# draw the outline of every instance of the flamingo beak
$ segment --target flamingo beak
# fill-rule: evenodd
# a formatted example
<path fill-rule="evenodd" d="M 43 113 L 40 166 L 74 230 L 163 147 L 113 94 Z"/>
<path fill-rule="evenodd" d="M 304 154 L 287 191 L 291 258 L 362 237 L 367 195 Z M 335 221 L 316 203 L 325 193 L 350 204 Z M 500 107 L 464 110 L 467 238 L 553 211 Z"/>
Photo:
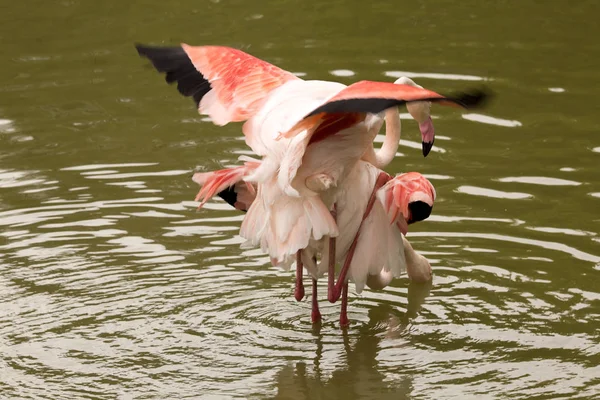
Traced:
<path fill-rule="evenodd" d="M 422 138 L 422 149 L 424 157 L 428 155 L 432 148 L 434 143 L 434 139 L 435 135 L 433 123 L 430 116 L 425 122 L 419 123 L 419 128 L 421 132 Z"/>

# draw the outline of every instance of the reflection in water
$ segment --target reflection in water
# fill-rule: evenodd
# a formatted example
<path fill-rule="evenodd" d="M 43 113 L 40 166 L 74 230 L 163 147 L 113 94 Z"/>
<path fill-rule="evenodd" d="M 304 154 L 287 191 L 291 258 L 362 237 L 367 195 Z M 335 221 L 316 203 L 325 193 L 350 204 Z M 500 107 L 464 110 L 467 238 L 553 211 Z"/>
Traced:
<path fill-rule="evenodd" d="M 277 374 L 276 381 L 277 393 L 274 398 L 283 400 L 310 399 L 319 398 L 336 399 L 355 398 L 359 399 L 370 398 L 382 398 L 409 399 L 414 389 L 413 372 L 408 366 L 398 368 L 393 374 L 402 378 L 392 380 L 383 372 L 380 363 L 393 360 L 381 359 L 386 347 L 405 346 L 409 341 L 410 322 L 416 317 L 431 288 L 431 282 L 424 284 L 411 284 L 408 288 L 408 302 L 406 311 L 402 312 L 386 303 L 377 304 L 368 310 L 368 321 L 351 333 L 345 330 L 341 333 L 343 352 L 332 355 L 338 360 L 324 360 L 324 353 L 328 347 L 322 342 L 327 339 L 316 329 L 314 342 L 315 356 L 310 367 L 303 361 L 285 367 Z M 332 372 L 322 370 L 322 365 L 332 363 L 340 366 Z"/>

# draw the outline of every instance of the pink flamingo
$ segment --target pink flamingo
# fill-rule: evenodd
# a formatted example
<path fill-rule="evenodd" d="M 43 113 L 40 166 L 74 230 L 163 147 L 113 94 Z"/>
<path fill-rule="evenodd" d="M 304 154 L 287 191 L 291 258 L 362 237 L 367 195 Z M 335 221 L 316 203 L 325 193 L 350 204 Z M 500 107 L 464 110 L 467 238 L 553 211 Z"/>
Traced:
<path fill-rule="evenodd" d="M 335 263 L 344 263 L 341 274 L 345 269 L 349 279 L 341 276 L 338 282 L 342 282 L 342 304 L 339 325 L 348 325 L 347 308 L 348 280 L 352 280 L 359 294 L 366 285 L 375 290 L 388 286 L 393 278 L 406 271 L 411 280 L 419 282 L 429 281 L 431 277 L 431 267 L 427 259 L 416 252 L 404 236 L 406 225 L 425 219 L 430 215 L 435 197 L 435 190 L 432 184 L 419 173 L 413 172 L 402 174 L 393 178 L 367 162 L 359 161 L 342 184 L 338 193 L 336 213 L 340 234 L 337 238 L 337 246 L 326 246 L 326 238 L 312 242 L 298 253 L 296 260 L 297 271 L 295 297 L 299 302 L 304 296 L 302 272 L 303 265 L 312 276 L 312 322 L 318 322 L 321 318 L 317 298 L 317 279 L 327 272 L 330 282 L 335 273 L 330 267 L 331 248 L 335 253 Z M 200 207 L 217 194 L 237 209 L 247 211 L 256 197 L 256 188 L 242 180 L 260 166 L 258 161 L 243 157 L 246 163 L 242 166 L 217 171 L 194 174 L 193 180 L 202 186 L 196 198 L 201 201 Z M 380 186 L 375 196 L 367 196 L 372 186 Z M 321 254 L 321 262 L 317 264 L 317 254 Z"/>
<path fill-rule="evenodd" d="M 337 189 L 362 156 L 379 168 L 391 161 L 397 149 L 400 133 L 400 121 L 396 106 L 406 103 L 409 112 L 418 121 L 423 141 L 423 154 L 427 155 L 433 144 L 434 132 L 429 112 L 430 102 L 465 107 L 477 105 L 484 99 L 483 93 L 464 94 L 454 98 L 446 97 L 420 87 L 405 77 L 394 83 L 364 81 L 348 86 L 334 82 L 301 80 L 292 74 L 238 50 L 219 46 L 194 47 L 183 44 L 179 47 L 164 48 L 137 45 L 138 53 L 150 59 L 157 70 L 166 73 L 166 82 L 175 83 L 182 95 L 194 97 L 200 113 L 209 115 L 215 124 L 222 125 L 237 121 L 246 121 L 242 129 L 247 143 L 256 154 L 263 157 L 262 162 L 246 180 L 257 183 L 257 200 L 252 203 L 240 231 L 241 235 L 270 254 L 274 265 L 290 265 L 294 258 L 301 260 L 301 251 L 314 241 L 329 237 L 329 246 L 335 246 L 335 238 L 340 233 L 330 210 L 335 204 Z M 328 281 L 329 301 L 335 301 L 341 296 L 347 268 L 343 268 L 335 286 L 331 273 Z M 382 126 L 385 112 L 386 138 L 380 151 L 376 153 L 373 148 L 373 139 Z M 372 199 L 380 187 L 376 186 L 371 195 Z M 334 268 L 334 258 L 331 259 L 330 271 Z"/>

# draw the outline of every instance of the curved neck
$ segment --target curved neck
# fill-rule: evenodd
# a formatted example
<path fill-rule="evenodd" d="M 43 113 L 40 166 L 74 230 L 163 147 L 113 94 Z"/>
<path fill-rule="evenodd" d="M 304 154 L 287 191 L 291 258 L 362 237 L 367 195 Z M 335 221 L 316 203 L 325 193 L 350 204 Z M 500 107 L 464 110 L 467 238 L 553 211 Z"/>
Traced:
<path fill-rule="evenodd" d="M 402 237 L 408 277 L 413 281 L 418 282 L 428 282 L 432 278 L 431 266 L 428 260 L 423 256 L 417 253 L 407 239 L 403 235 Z"/>
<path fill-rule="evenodd" d="M 380 169 L 386 167 L 394 158 L 398 149 L 401 132 L 401 122 L 397 107 L 393 107 L 385 111 L 385 117 L 386 129 L 384 141 L 381 147 L 378 151 L 374 151 L 372 143 L 365 154 L 364 159 Z"/>

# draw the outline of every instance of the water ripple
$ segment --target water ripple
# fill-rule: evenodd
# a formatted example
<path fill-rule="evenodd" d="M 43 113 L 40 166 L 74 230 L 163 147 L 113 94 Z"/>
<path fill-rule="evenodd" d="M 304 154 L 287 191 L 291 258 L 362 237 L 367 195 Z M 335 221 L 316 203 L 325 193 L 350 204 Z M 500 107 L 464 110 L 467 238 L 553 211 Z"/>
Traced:
<path fill-rule="evenodd" d="M 435 73 L 412 72 L 406 71 L 386 71 L 383 75 L 394 78 L 406 77 L 411 78 L 423 78 L 440 79 L 453 80 L 476 81 L 481 81 L 488 80 L 490 79 L 478 76 L 470 75 L 453 74 Z"/>
<path fill-rule="evenodd" d="M 14 133 L 16 130 L 12 121 L 8 119 L 0 119 L 0 133 Z"/>
<path fill-rule="evenodd" d="M 440 237 L 446 237 L 475 238 L 495 240 L 526 244 L 552 250 L 560 251 L 569 254 L 577 259 L 594 263 L 600 262 L 600 256 L 593 255 L 576 249 L 570 246 L 565 245 L 561 243 L 522 238 L 496 234 L 478 233 L 443 232 L 427 233 L 416 232 L 410 234 L 410 236 L 421 237 L 419 236 L 434 235 Z"/>
<path fill-rule="evenodd" d="M 63 171 L 78 171 L 99 170 L 109 168 L 135 167 L 150 166 L 158 165 L 158 163 L 119 163 L 117 164 L 98 164 L 82 165 L 67 167 L 60 169 Z"/>
<path fill-rule="evenodd" d="M 32 175 L 36 175 L 39 171 L 18 171 L 4 170 L 0 169 L 0 188 L 11 188 L 18 187 L 27 186 L 44 183 L 44 179 L 38 178 L 30 179 L 26 179 Z"/>
<path fill-rule="evenodd" d="M 420 286 L 401 276 L 383 291 L 349 292 L 350 329 L 339 331 L 339 305 L 326 302 L 325 280 L 319 280 L 320 308 L 324 318 L 321 326 L 311 326 L 309 298 L 297 303 L 293 298 L 293 272 L 273 268 L 261 250 L 245 248 L 238 231 L 244 216 L 216 197 L 198 212 L 193 197 L 197 190 L 186 171 L 174 164 L 106 162 L 47 170 L 2 168 L 0 222 L 0 352 L 0 391 L 9 398 L 40 398 L 51 392 L 57 400 L 85 396 L 97 398 L 181 398 L 185 392 L 210 397 L 264 398 L 279 393 L 314 393 L 314 387 L 333 397 L 348 389 L 367 396 L 387 390 L 398 398 L 425 396 L 436 398 L 480 396 L 482 391 L 538 394 L 559 389 L 568 394 L 585 392 L 598 372 L 597 320 L 600 295 L 595 285 L 600 272 L 599 238 L 593 226 L 560 226 L 560 220 L 535 218 L 530 207 L 540 202 L 530 194 L 477 187 L 454 168 L 426 174 L 440 186 L 434 215 L 411 229 L 408 237 L 415 248 L 429 259 L 434 271 L 434 282 Z M 489 185 L 540 182 L 573 186 L 593 184 L 580 177 L 580 166 L 574 163 L 579 181 L 540 177 L 488 178 Z M 578 200 L 595 202 L 596 186 L 588 194 L 574 193 Z M 214 157 L 225 166 L 236 162 L 227 158 L 241 149 Z M 418 142 L 402 141 L 403 145 L 421 149 Z M 458 143 L 446 136 L 448 149 Z M 306 276 L 307 296 L 310 292 L 310 280 Z"/>
<path fill-rule="evenodd" d="M 344 69 L 339 69 L 335 70 L 329 71 L 329 73 L 335 76 L 340 77 L 350 77 L 355 75 L 355 72 L 350 70 Z"/>
<path fill-rule="evenodd" d="M 473 113 L 462 114 L 462 117 L 464 119 L 481 123 L 494 125 L 498 126 L 509 127 L 518 127 L 523 126 L 521 122 L 514 120 L 510 120 Z"/>
<path fill-rule="evenodd" d="M 526 199 L 531 198 L 534 196 L 528 193 L 516 192 L 507 192 L 493 189 L 483 188 L 478 187 L 474 186 L 463 185 L 454 190 L 458 193 L 468 194 L 477 196 L 481 196 L 493 198 L 504 199 Z"/>
<path fill-rule="evenodd" d="M 532 184 L 550 186 L 578 186 L 582 183 L 575 181 L 563 179 L 539 176 L 521 176 L 519 177 L 507 177 L 498 179 L 499 182 L 511 182 Z"/>
<path fill-rule="evenodd" d="M 416 142 L 403 139 L 399 140 L 400 145 L 420 150 L 422 148 L 422 144 L 420 142 Z M 439 145 L 434 145 L 434 147 L 432 147 L 431 151 L 441 153 L 446 153 L 445 149 L 438 146 Z M 377 143 L 383 143 L 385 136 L 379 134 L 375 137 L 374 142 Z M 251 152 L 250 155 L 252 154 Z"/>

